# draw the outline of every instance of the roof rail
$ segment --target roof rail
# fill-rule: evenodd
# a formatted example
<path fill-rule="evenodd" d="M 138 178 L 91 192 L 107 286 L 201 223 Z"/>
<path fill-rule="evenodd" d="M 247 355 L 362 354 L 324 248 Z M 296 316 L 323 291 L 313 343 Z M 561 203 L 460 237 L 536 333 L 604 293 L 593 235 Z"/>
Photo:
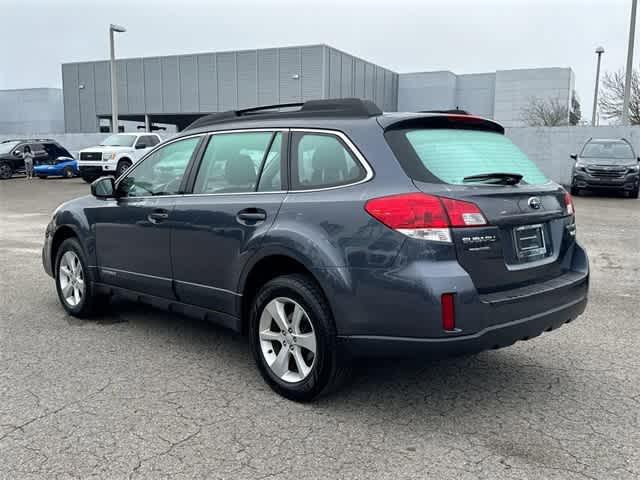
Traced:
<path fill-rule="evenodd" d="M 427 110 L 417 112 L 419 113 L 428 113 L 447 114 L 470 115 L 471 115 L 471 113 L 467 111 L 458 109 L 451 109 L 449 110 Z"/>
<path fill-rule="evenodd" d="M 342 99 L 310 100 L 303 103 L 289 103 L 261 106 L 238 110 L 233 110 L 206 115 L 194 121 L 185 130 L 192 129 L 225 122 L 242 120 L 254 118 L 255 115 L 268 115 L 273 118 L 288 116 L 302 116 L 306 117 L 317 116 L 372 117 L 383 113 L 372 101 L 355 98 L 344 98 Z M 300 107 L 296 110 L 288 111 L 281 111 L 285 109 L 290 109 Z"/>

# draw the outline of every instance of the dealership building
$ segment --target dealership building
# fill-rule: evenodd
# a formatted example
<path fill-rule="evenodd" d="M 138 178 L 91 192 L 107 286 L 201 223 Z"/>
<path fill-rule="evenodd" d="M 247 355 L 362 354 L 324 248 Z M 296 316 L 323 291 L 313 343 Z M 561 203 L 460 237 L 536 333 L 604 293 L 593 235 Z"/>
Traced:
<path fill-rule="evenodd" d="M 557 99 L 569 106 L 574 84 L 574 76 L 571 68 L 551 68 L 504 70 L 489 73 L 458 75 L 448 71 L 407 73 L 398 73 L 326 45 L 305 46 L 158 57 L 133 58 L 117 60 L 118 102 L 119 120 L 144 124 L 171 124 L 181 129 L 204 114 L 267 105 L 301 102 L 311 99 L 358 97 L 372 100 L 384 111 L 412 111 L 448 109 L 461 109 L 497 120 L 507 126 L 523 126 L 522 110 L 532 98 Z M 110 65 L 108 60 L 62 64 L 64 123 L 66 132 L 95 132 L 109 123 L 111 107 Z"/>

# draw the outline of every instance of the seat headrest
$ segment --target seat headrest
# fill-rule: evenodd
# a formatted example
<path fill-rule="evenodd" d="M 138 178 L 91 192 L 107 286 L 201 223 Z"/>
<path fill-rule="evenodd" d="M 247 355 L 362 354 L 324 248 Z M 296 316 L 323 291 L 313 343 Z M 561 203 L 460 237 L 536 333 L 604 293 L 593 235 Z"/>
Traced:
<path fill-rule="evenodd" d="M 254 163 L 248 155 L 244 154 L 239 154 L 236 158 L 228 161 L 225 166 L 225 178 L 229 183 L 231 185 L 249 185 L 255 182 L 257 175 Z"/>

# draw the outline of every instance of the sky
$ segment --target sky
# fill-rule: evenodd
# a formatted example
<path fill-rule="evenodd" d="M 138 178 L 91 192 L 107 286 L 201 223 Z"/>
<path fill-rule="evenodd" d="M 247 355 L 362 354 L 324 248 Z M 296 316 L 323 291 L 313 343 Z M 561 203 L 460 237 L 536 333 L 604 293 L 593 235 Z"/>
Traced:
<path fill-rule="evenodd" d="M 118 35 L 116 49 L 119 58 L 261 48 L 324 43 L 400 73 L 416 71 L 449 70 L 459 74 L 532 67 L 571 67 L 575 74 L 577 92 L 582 104 L 583 119 L 590 119 L 591 114 L 596 62 L 595 47 L 604 46 L 602 71 L 613 71 L 624 67 L 626 60 L 631 0 L 302 0 L 151 0 L 19 0 L 0 0 L 0 89 L 61 86 L 61 63 L 108 58 L 108 24 L 113 23 L 124 25 L 128 32 Z M 634 60 L 636 67 L 640 53 L 636 42 Z"/>

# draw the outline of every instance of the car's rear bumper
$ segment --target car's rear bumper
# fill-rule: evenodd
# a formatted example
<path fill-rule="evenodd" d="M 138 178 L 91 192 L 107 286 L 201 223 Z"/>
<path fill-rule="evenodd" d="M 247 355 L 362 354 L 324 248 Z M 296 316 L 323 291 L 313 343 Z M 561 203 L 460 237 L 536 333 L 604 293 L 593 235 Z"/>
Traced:
<path fill-rule="evenodd" d="M 45 271 L 49 276 L 54 277 L 53 269 L 52 254 L 53 228 L 52 223 L 49 223 L 46 228 L 45 235 L 45 239 L 44 244 L 42 250 L 42 259 L 43 267 Z"/>
<path fill-rule="evenodd" d="M 340 337 L 341 344 L 352 356 L 384 356 L 388 357 L 401 356 L 417 356 L 440 357 L 472 353 L 509 346 L 520 340 L 527 340 L 535 337 L 546 331 L 554 330 L 578 317 L 584 311 L 587 304 L 587 295 L 562 306 L 527 317 L 488 327 L 474 334 L 441 338 L 425 338 L 374 336 L 346 336 Z"/>

